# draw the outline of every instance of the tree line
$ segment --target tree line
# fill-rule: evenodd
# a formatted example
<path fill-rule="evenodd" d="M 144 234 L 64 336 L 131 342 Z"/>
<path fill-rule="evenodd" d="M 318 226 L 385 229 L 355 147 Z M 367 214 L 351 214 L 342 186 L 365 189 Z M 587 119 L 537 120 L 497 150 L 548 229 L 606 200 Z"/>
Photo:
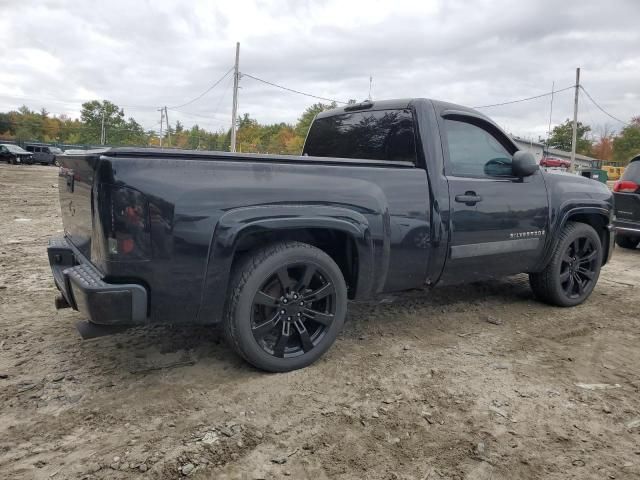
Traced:
<path fill-rule="evenodd" d="M 94 100 L 82 104 L 80 118 L 71 118 L 65 115 L 53 116 L 44 108 L 39 111 L 34 111 L 23 105 L 17 111 L 0 112 L 0 140 L 20 142 L 42 142 L 63 145 L 96 146 L 101 144 L 103 123 L 105 132 L 105 144 L 113 146 L 160 146 L 161 139 L 158 130 L 146 130 L 134 118 L 125 116 L 124 109 L 109 101 Z M 327 109 L 335 108 L 336 104 L 317 103 L 308 107 L 301 115 L 295 124 L 282 123 L 262 124 L 248 114 L 240 115 L 237 122 L 237 150 L 243 152 L 285 154 L 300 154 L 307 132 L 316 114 Z M 179 120 L 162 131 L 162 146 L 169 147 L 191 149 L 228 151 L 230 144 L 230 130 L 208 131 L 196 124 L 188 129 Z"/>
<path fill-rule="evenodd" d="M 591 126 L 578 122 L 577 127 L 576 153 L 590 156 L 608 163 L 614 163 L 624 166 L 635 156 L 640 154 L 640 115 L 631 119 L 630 123 L 618 132 L 614 132 L 608 125 L 604 126 L 597 135 L 593 133 Z M 539 139 L 550 147 L 566 151 L 571 151 L 573 122 L 568 119 L 553 129 L 548 139 Z"/>
<path fill-rule="evenodd" d="M 160 134 L 155 130 L 146 130 L 134 118 L 125 116 L 124 109 L 109 101 L 93 100 L 82 104 L 80 118 L 73 118 L 63 115 L 51 115 L 45 108 L 34 112 L 24 105 L 15 111 L 0 113 L 0 139 L 20 142 L 35 141 L 67 145 L 99 145 L 101 141 L 103 120 L 105 126 L 106 144 L 116 146 L 160 146 Z M 330 108 L 335 108 L 335 104 L 316 103 L 306 108 L 294 124 L 284 123 L 262 124 L 248 114 L 240 115 L 237 125 L 237 150 L 243 152 L 285 154 L 300 154 L 310 125 L 316 114 Z M 578 122 L 576 151 L 581 154 L 624 165 L 634 156 L 640 154 L 640 116 L 632 118 L 628 125 L 617 132 L 606 126 L 596 136 L 591 126 Z M 228 151 L 230 144 L 230 129 L 213 132 L 194 125 L 189 129 L 178 120 L 162 132 L 162 145 L 178 148 Z M 568 119 L 553 129 L 550 136 L 539 140 L 551 147 L 567 151 L 571 150 L 572 122 Z"/>

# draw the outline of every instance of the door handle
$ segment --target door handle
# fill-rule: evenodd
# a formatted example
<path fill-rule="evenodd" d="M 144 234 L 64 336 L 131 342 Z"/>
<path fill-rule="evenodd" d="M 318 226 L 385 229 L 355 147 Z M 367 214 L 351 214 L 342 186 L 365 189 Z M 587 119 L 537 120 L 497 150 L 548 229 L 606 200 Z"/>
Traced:
<path fill-rule="evenodd" d="M 468 191 L 463 195 L 455 195 L 455 201 L 460 203 L 464 203 L 468 206 L 473 206 L 478 202 L 482 201 L 482 197 L 478 195 L 472 191 Z"/>

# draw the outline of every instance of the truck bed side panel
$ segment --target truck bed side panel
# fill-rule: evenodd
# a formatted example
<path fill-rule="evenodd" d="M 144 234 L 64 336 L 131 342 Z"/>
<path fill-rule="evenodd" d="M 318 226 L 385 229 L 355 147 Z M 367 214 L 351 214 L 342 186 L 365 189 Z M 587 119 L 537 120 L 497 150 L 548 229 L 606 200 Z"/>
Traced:
<path fill-rule="evenodd" d="M 147 263 L 104 262 L 99 266 L 110 276 L 116 278 L 138 278 L 150 287 L 151 318 L 155 321 L 179 323 L 193 321 L 206 323 L 219 321 L 224 306 L 233 248 L 217 248 L 214 233 L 221 217 L 234 209 L 271 206 L 330 207 L 352 211 L 366 219 L 372 249 L 373 267 L 371 291 L 362 292 L 363 297 L 381 291 L 398 290 L 420 286 L 425 281 L 430 235 L 429 197 L 425 170 L 417 168 L 283 163 L 271 162 L 205 161 L 165 158 L 102 158 L 101 169 L 108 170 L 111 182 L 135 188 L 146 196 L 150 203 L 153 252 L 153 259 Z M 202 311 L 197 315 L 202 300 Z"/>

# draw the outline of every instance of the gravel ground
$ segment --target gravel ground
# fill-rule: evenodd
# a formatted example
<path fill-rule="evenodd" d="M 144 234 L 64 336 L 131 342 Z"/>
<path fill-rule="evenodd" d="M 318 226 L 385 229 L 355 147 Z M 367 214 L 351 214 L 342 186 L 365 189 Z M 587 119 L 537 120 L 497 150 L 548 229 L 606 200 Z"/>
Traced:
<path fill-rule="evenodd" d="M 264 374 L 245 364 L 224 345 L 216 328 L 150 327 L 88 341 L 81 341 L 73 324 L 83 317 L 71 310 L 54 311 L 55 291 L 45 252 L 48 237 L 61 234 L 55 167 L 0 165 L 0 478 L 56 479 L 77 478 L 114 479 L 136 478 L 255 479 L 297 478 L 332 479 L 617 479 L 640 478 L 640 302 L 640 252 L 617 249 L 612 262 L 603 271 L 596 290 L 587 304 L 571 309 L 554 308 L 535 302 L 523 276 L 466 286 L 401 293 L 369 303 L 352 303 L 344 332 L 326 356 L 310 368 L 286 374 Z"/>

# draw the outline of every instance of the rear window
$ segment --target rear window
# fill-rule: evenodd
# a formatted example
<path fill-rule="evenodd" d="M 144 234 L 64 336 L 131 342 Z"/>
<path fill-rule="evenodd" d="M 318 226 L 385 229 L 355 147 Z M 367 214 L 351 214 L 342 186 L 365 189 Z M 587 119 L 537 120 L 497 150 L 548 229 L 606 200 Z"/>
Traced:
<path fill-rule="evenodd" d="M 310 156 L 361 159 L 416 162 L 416 150 L 413 118 L 409 109 L 401 110 L 384 110 L 348 113 L 316 119 L 313 123 L 306 140 L 303 153 Z"/>
<path fill-rule="evenodd" d="M 637 182 L 635 183 L 640 183 L 640 158 L 639 160 L 633 161 L 627 166 L 621 178 L 623 180 L 629 180 Z"/>

